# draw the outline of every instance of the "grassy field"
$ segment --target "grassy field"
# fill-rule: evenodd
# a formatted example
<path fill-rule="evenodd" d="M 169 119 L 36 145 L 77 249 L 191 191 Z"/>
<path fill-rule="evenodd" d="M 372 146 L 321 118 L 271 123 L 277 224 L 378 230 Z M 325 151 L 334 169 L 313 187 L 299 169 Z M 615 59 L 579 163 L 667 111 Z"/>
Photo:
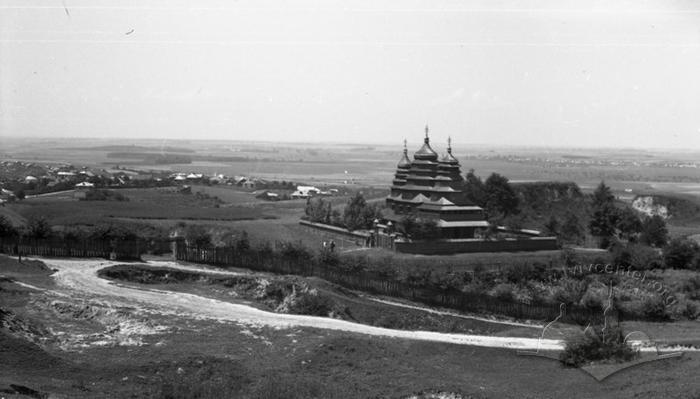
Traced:
<path fill-rule="evenodd" d="M 19 215 L 25 219 L 34 216 L 43 216 L 53 225 L 75 225 L 79 224 L 92 225 L 115 218 L 141 220 L 196 220 L 229 221 L 274 218 L 274 216 L 266 214 L 254 207 L 233 205 L 227 207 L 225 202 L 210 198 L 204 198 L 195 194 L 181 194 L 173 188 L 160 188 L 156 189 L 128 189 L 118 190 L 130 201 L 79 201 L 70 194 L 31 198 L 4 206 L 8 211 Z"/>

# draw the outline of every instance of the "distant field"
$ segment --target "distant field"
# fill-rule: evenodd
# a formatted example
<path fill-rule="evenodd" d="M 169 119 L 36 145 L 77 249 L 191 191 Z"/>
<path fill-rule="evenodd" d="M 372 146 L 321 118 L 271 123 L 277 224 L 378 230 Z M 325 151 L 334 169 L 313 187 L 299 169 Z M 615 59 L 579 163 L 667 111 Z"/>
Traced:
<path fill-rule="evenodd" d="M 193 194 L 187 195 L 166 189 L 127 189 L 118 191 L 129 198 L 128 202 L 104 201 L 78 201 L 69 194 L 61 196 L 31 198 L 14 204 L 10 204 L 6 206 L 9 210 L 18 214 L 25 218 L 33 215 L 47 217 L 50 223 L 56 225 L 93 224 L 114 218 L 129 219 L 196 220 L 225 221 L 248 220 L 275 217 L 255 208 L 235 206 L 217 206 L 216 202 L 210 199 L 202 199 Z"/>

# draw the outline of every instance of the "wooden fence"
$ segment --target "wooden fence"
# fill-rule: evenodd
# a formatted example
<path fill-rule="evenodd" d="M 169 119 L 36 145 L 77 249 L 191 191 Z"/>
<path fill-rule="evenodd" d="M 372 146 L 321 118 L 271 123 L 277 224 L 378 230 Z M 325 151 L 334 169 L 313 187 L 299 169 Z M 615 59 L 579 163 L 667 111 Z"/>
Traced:
<path fill-rule="evenodd" d="M 462 311 L 478 313 L 493 313 L 522 319 L 551 320 L 559 316 L 561 308 L 557 305 L 524 303 L 475 293 L 466 293 L 453 288 L 443 288 L 433 284 L 421 285 L 409 284 L 375 272 L 365 271 L 349 271 L 336 266 L 326 264 L 307 256 L 298 258 L 288 257 L 276 251 L 261 252 L 255 251 L 238 251 L 232 247 L 201 248 L 178 243 L 175 256 L 178 260 L 196 263 L 203 263 L 226 267 L 236 267 L 280 274 L 288 274 L 318 277 L 347 288 L 374 294 L 395 297 L 423 303 L 433 306 L 451 308 Z M 602 314 L 580 306 L 574 306 L 566 309 L 565 315 L 562 321 L 581 324 L 601 322 Z"/>
<path fill-rule="evenodd" d="M 0 253 L 12 255 L 58 257 L 93 257 L 124 260 L 138 260 L 149 247 L 149 243 L 141 241 L 115 241 L 86 239 L 80 240 L 65 240 L 56 238 L 42 239 L 31 239 L 25 238 L 21 239 L 16 237 L 8 238 L 0 238 Z"/>

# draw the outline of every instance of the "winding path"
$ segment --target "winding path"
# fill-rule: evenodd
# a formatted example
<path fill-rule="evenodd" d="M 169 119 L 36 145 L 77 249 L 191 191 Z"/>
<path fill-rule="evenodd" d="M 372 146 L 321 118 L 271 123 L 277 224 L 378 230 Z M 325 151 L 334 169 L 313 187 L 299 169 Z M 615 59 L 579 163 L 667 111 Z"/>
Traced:
<path fill-rule="evenodd" d="M 152 289 L 134 288 L 100 278 L 97 273 L 100 269 L 121 263 L 96 259 L 39 259 L 50 267 L 58 270 L 53 276 L 58 287 L 52 291 L 59 295 L 103 301 L 112 305 L 136 307 L 155 313 L 185 317 L 243 323 L 243 324 L 281 328 L 306 327 L 350 332 L 375 336 L 427 341 L 496 348 L 557 350 L 563 348 L 563 343 L 559 340 L 513 337 L 498 337 L 478 335 L 453 334 L 436 332 L 396 330 L 365 325 L 336 319 L 319 317 L 268 312 L 245 305 L 226 302 L 191 294 Z M 235 272 L 208 269 L 171 262 L 160 262 L 152 261 L 141 265 L 157 267 L 168 267 L 209 273 L 234 274 Z"/>

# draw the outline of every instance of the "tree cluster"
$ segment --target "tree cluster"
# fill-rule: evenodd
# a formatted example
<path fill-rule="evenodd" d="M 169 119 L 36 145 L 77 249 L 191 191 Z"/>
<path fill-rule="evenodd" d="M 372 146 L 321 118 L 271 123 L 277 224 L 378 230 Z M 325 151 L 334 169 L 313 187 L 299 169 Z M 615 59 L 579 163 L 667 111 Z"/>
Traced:
<path fill-rule="evenodd" d="M 399 231 L 410 239 L 421 240 L 439 239 L 439 229 L 435 220 L 431 219 L 425 219 L 417 218 L 411 214 L 402 218 L 399 227 Z"/>
<path fill-rule="evenodd" d="M 381 215 L 379 207 L 373 204 L 368 204 L 362 194 L 358 192 L 355 196 L 350 199 L 343 212 L 342 218 L 344 226 L 349 230 L 366 229 L 372 228 L 374 220 L 381 218 Z"/>
<path fill-rule="evenodd" d="M 485 209 L 489 216 L 498 216 L 505 217 L 518 213 L 519 199 L 506 177 L 496 173 L 493 173 L 483 182 L 480 177 L 476 176 L 473 169 L 467 173 L 464 184 L 464 189 L 467 199 L 479 206 Z"/>
<path fill-rule="evenodd" d="M 601 247 L 608 247 L 615 240 L 622 240 L 634 242 L 639 240 L 649 246 L 662 247 L 668 239 L 668 232 L 663 218 L 655 215 L 642 220 L 634 210 L 628 207 L 618 207 L 610 188 L 602 181 L 592 195 L 592 206 L 593 212 L 588 226 L 590 233 L 600 239 Z"/>

